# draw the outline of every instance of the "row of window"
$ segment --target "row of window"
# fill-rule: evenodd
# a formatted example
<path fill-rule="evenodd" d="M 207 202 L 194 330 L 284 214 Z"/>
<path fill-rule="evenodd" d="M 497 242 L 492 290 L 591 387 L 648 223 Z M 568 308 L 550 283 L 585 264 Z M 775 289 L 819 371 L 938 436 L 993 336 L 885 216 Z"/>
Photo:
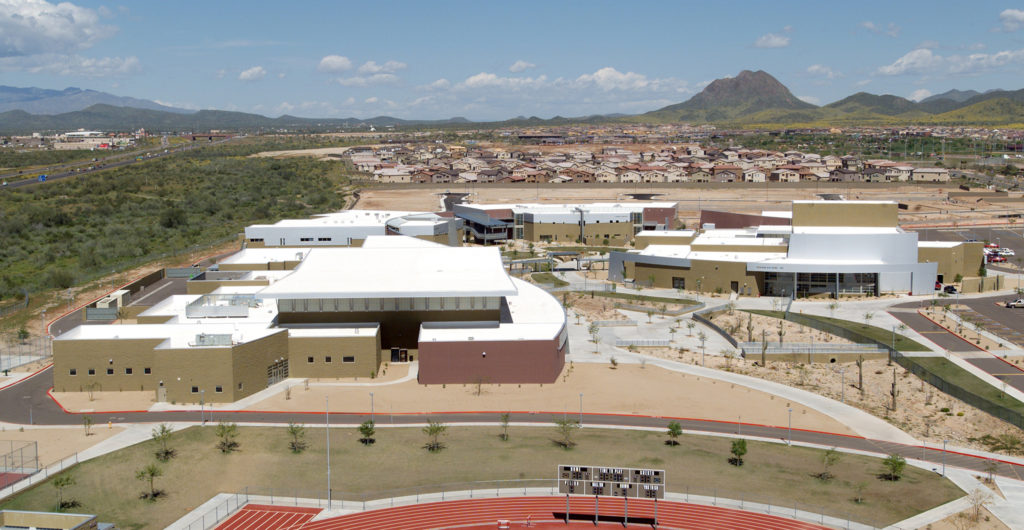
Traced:
<path fill-rule="evenodd" d="M 197 386 L 192 386 L 191 389 L 191 393 L 195 394 L 199 394 L 199 387 Z M 215 393 L 222 393 L 223 391 L 223 387 L 219 385 L 218 385 L 216 386 L 215 387 Z M 240 384 L 239 382 L 239 390 L 241 390 L 242 386 L 241 382 Z"/>
<path fill-rule="evenodd" d="M 124 370 L 124 375 L 133 375 L 133 368 L 126 367 Z M 69 376 L 77 376 L 77 368 L 69 368 Z M 96 375 L 96 370 L 93 368 L 89 368 L 86 373 L 90 376 Z M 114 375 L 115 371 L 114 368 L 106 368 L 106 375 Z M 144 370 L 144 374 L 149 375 L 152 373 L 151 368 L 147 367 Z"/>
<path fill-rule="evenodd" d="M 342 363 L 355 363 L 355 356 L 342 356 Z M 332 363 L 332 356 L 324 356 L 324 363 Z M 307 363 L 314 363 L 315 361 L 314 356 L 307 356 Z"/>
<path fill-rule="evenodd" d="M 319 238 L 315 238 L 316 241 L 323 242 L 328 242 L 332 241 L 332 237 L 317 237 Z M 310 242 L 315 241 L 313 237 L 301 237 L 299 242 Z"/>

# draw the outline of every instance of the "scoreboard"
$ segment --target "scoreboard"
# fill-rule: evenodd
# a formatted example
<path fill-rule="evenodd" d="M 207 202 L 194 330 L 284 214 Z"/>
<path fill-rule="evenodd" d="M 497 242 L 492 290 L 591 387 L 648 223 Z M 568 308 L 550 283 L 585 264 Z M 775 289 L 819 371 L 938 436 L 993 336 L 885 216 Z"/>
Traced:
<path fill-rule="evenodd" d="M 665 491 L 665 470 L 563 465 L 558 465 L 558 482 L 560 494 L 663 499 Z"/>

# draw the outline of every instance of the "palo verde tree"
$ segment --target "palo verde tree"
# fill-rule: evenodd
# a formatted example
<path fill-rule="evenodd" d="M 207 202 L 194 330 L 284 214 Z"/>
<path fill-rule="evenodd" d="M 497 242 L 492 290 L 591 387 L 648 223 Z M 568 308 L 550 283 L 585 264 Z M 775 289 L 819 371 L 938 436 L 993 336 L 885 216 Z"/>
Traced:
<path fill-rule="evenodd" d="M 363 445 L 372 445 L 375 441 L 375 425 L 374 421 L 369 419 L 360 424 L 359 430 L 361 437 L 359 440 Z"/>
<path fill-rule="evenodd" d="M 52 480 L 51 484 L 57 491 L 58 500 L 57 505 L 57 511 L 61 511 L 79 506 L 78 500 L 70 499 L 64 500 L 64 491 L 68 488 L 76 484 L 76 479 L 70 472 L 59 475 Z"/>
<path fill-rule="evenodd" d="M 162 469 L 155 463 L 151 463 L 136 472 L 136 479 L 142 481 L 148 482 L 149 490 L 140 495 L 140 498 L 147 500 L 154 501 L 160 496 L 164 494 L 164 492 L 155 488 L 155 479 L 163 475 Z"/>
<path fill-rule="evenodd" d="M 308 446 L 305 436 L 306 432 L 304 427 L 302 425 L 294 423 L 288 423 L 287 431 L 291 439 L 288 444 L 290 451 L 296 454 L 303 452 Z"/>
<path fill-rule="evenodd" d="M 446 447 L 444 443 L 440 441 L 440 437 L 444 435 L 447 430 L 447 426 L 443 423 L 431 420 L 429 420 L 428 425 L 421 430 L 427 435 L 429 442 L 423 447 L 432 452 L 436 452 L 440 451 Z"/>
<path fill-rule="evenodd" d="M 905 458 L 898 454 L 891 454 L 882 461 L 882 472 L 879 476 L 881 479 L 889 481 L 897 481 L 901 479 L 903 475 L 906 466 L 906 462 Z"/>
<path fill-rule="evenodd" d="M 555 421 L 556 430 L 558 437 L 555 441 L 556 444 L 564 449 L 569 450 L 576 446 L 574 435 L 581 427 L 579 421 L 565 419 Z"/>
<path fill-rule="evenodd" d="M 509 441 L 509 435 L 510 413 L 506 412 L 500 415 L 500 425 L 502 429 L 502 433 L 498 437 L 503 441 Z"/>
<path fill-rule="evenodd" d="M 823 471 L 815 476 L 823 481 L 828 481 L 834 477 L 830 470 L 830 468 L 839 462 L 841 458 L 841 453 L 837 451 L 835 447 L 825 450 L 822 457 Z"/>
<path fill-rule="evenodd" d="M 679 445 L 678 438 L 682 433 L 681 423 L 673 421 L 668 424 L 666 435 L 670 438 L 665 441 L 666 445 L 673 446 Z"/>
<path fill-rule="evenodd" d="M 166 424 L 160 424 L 152 430 L 151 438 L 158 444 L 158 449 L 155 454 L 156 458 L 162 462 L 166 462 L 175 456 L 175 450 L 169 447 L 169 443 L 173 430 Z"/>

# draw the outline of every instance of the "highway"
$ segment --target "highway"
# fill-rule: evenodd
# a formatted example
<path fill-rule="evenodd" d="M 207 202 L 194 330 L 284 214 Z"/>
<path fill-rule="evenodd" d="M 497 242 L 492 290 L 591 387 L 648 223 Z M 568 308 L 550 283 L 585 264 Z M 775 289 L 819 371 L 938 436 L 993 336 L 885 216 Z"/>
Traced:
<path fill-rule="evenodd" d="M 853 436 L 797 429 L 711 420 L 599 413 L 591 412 L 582 415 L 583 425 L 638 427 L 665 429 L 671 420 L 678 421 L 684 430 L 711 433 L 764 438 L 839 447 L 882 455 L 897 454 L 934 463 L 937 469 L 942 463 L 985 473 L 986 459 L 953 452 L 944 453 L 938 448 L 907 445 Z M 0 421 L 17 424 L 28 424 L 30 420 L 37 425 L 81 425 L 81 415 L 65 412 L 46 393 L 52 386 L 53 367 L 49 367 L 32 377 L 0 390 Z M 323 411 L 297 412 L 254 411 L 211 412 L 207 410 L 205 414 L 208 421 L 226 421 L 240 423 L 260 423 L 281 425 L 289 423 L 320 423 L 326 418 Z M 442 412 L 431 413 L 376 414 L 374 418 L 378 425 L 424 424 L 428 419 L 448 423 L 498 423 L 501 412 Z M 118 424 L 174 422 L 201 422 L 201 410 L 166 412 L 101 412 L 88 414 L 100 424 L 107 421 Z M 509 416 L 512 423 L 552 423 L 563 418 L 576 419 L 581 417 L 579 411 L 515 411 Z M 331 412 L 330 425 L 356 426 L 369 418 L 369 413 Z M 1001 461 L 996 466 L 996 474 L 1016 479 L 1024 478 L 1024 465 Z"/>

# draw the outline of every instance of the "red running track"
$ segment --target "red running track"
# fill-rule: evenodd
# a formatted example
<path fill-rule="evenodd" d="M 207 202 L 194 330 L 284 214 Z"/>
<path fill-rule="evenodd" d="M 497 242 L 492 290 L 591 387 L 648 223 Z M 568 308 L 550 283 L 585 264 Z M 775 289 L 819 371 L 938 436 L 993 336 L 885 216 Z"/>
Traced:
<path fill-rule="evenodd" d="M 4 472 L 0 472 L 0 489 L 8 486 L 18 482 L 24 478 L 30 476 L 28 474 L 16 473 Z"/>
<path fill-rule="evenodd" d="M 498 528 L 498 520 L 510 520 L 512 528 L 523 528 L 528 520 L 537 528 L 565 528 L 564 519 L 566 504 L 564 497 L 546 496 L 476 499 L 429 503 L 367 511 L 316 521 L 309 521 L 289 527 L 292 530 L 407 530 L 461 528 Z M 717 530 L 724 528 L 747 530 L 773 530 L 781 528 L 800 530 L 821 530 L 827 527 L 771 515 L 720 507 L 665 501 L 658 501 L 658 528 L 674 529 Z M 590 497 L 572 497 L 570 501 L 571 527 L 594 527 L 595 501 Z M 628 502 L 630 526 L 650 527 L 654 519 L 654 501 L 645 499 L 633 499 Z M 601 498 L 598 504 L 601 524 L 613 524 L 621 528 L 626 506 L 622 498 Z M 278 525 L 266 526 L 235 526 L 251 530 L 267 530 L 283 528 Z"/>
<path fill-rule="evenodd" d="M 322 511 L 318 508 L 285 507 L 269 505 L 248 504 L 215 528 L 219 530 L 273 530 L 301 526 Z"/>

